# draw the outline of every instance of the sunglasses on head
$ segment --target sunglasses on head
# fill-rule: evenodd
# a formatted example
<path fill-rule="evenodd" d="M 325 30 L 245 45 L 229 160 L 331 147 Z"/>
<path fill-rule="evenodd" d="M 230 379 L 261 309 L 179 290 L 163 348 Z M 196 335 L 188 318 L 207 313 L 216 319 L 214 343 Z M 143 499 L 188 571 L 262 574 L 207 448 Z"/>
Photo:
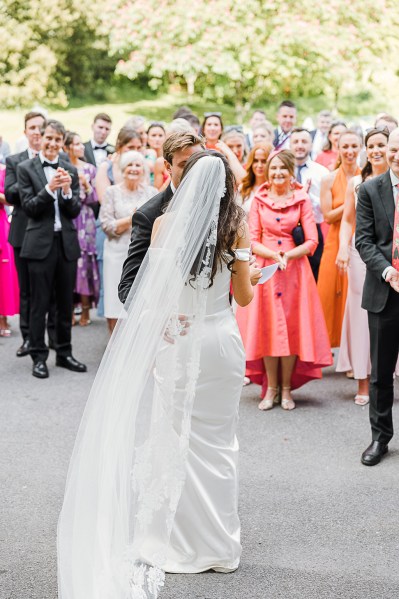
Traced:
<path fill-rule="evenodd" d="M 230 132 L 234 132 L 243 133 L 244 131 L 243 126 L 239 125 L 233 125 L 225 127 L 224 132 L 226 133 Z"/>
<path fill-rule="evenodd" d="M 378 127 L 373 127 L 366 129 L 366 134 L 367 134 L 372 131 L 377 132 L 385 133 L 389 135 L 390 133 L 390 132 L 387 126 L 382 126 Z"/>
<path fill-rule="evenodd" d="M 204 114 L 205 119 L 206 118 L 214 116 L 219 118 L 223 115 L 222 114 L 221 112 L 207 112 L 205 113 Z"/>

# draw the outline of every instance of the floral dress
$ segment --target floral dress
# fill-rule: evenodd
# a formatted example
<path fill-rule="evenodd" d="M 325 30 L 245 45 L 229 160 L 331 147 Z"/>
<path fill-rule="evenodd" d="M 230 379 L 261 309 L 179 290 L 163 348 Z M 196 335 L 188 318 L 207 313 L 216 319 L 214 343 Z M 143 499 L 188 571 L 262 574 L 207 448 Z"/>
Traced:
<path fill-rule="evenodd" d="M 94 212 L 90 205 L 98 202 L 95 187 L 96 168 L 91 164 L 87 163 L 82 168 L 78 168 L 79 173 L 83 173 L 91 187 L 91 191 L 87 194 L 81 185 L 80 192 L 80 197 L 82 205 L 81 212 L 74 221 L 78 234 L 78 238 L 81 252 L 81 256 L 78 261 L 75 289 L 76 294 L 89 296 L 94 304 L 98 303 L 100 285 L 99 274 L 96 258 L 96 224 Z"/>

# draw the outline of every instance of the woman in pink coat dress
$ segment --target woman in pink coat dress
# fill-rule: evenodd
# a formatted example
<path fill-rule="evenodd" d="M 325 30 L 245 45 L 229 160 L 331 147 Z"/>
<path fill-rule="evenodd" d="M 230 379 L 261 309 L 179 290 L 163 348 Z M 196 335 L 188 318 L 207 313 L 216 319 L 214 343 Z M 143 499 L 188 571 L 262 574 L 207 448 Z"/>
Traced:
<path fill-rule="evenodd" d="M 11 316 L 19 313 L 19 291 L 17 275 L 14 259 L 13 248 L 8 242 L 8 235 L 10 226 L 5 208 L 6 202 L 4 192 L 5 172 L 5 167 L 0 164 L 0 336 L 5 337 L 9 337 L 11 333 L 9 325 L 7 320 L 7 316 Z"/>
<path fill-rule="evenodd" d="M 295 160 L 292 152 L 284 150 L 272 156 L 267 165 L 267 183 L 260 187 L 253 201 L 249 215 L 249 223 L 252 246 L 259 268 L 278 262 L 280 268 L 269 281 L 256 287 L 253 301 L 249 307 L 237 309 L 237 318 L 246 351 L 247 375 L 255 382 L 262 383 L 262 400 L 259 405 L 260 410 L 270 410 L 281 395 L 281 408 L 291 411 L 295 406 L 290 389 L 295 389 L 312 379 L 321 378 L 321 368 L 332 364 L 332 359 L 327 331 L 315 281 L 307 257 L 317 248 L 318 238 L 310 200 L 302 188 L 296 189 L 294 177 Z M 293 230 L 300 222 L 304 236 L 304 242 L 296 246 L 293 236 Z"/>

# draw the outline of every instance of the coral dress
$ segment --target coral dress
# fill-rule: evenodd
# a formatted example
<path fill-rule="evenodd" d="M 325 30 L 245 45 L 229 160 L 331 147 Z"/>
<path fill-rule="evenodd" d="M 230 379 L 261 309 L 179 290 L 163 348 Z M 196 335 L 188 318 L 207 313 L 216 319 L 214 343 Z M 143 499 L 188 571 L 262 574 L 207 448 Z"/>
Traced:
<path fill-rule="evenodd" d="M 264 356 L 282 357 L 292 355 L 298 356 L 292 378 L 292 388 L 297 388 L 312 379 L 321 378 L 321 368 L 332 364 L 332 360 L 326 327 L 316 285 L 307 256 L 298 259 L 290 260 L 285 271 L 279 270 L 267 283 L 254 287 L 254 298 L 249 306 L 237 309 L 237 319 L 246 352 L 247 374 L 253 381 L 263 385 L 263 394 L 267 385 L 263 360 Z M 267 197 L 267 188 L 264 184 L 259 189 L 253 201 L 249 215 L 249 224 L 252 244 L 261 243 L 271 250 L 285 252 L 295 247 L 292 231 L 300 221 L 304 231 L 306 245 L 312 254 L 318 244 L 318 236 L 310 200 L 303 190 L 296 190 L 293 197 L 283 207 Z M 273 260 L 257 257 L 257 263 L 262 267 L 274 263 Z"/>
<path fill-rule="evenodd" d="M 4 204 L 0 204 L 0 316 L 11 316 L 19 313 L 19 290 L 17 274 L 14 259 L 13 247 L 8 242 L 8 237 L 10 226 Z M 0 193 L 4 194 L 5 169 L 0 169 Z"/>
<path fill-rule="evenodd" d="M 339 347 L 340 343 L 342 326 L 346 302 L 348 285 L 347 275 L 339 272 L 335 263 L 339 247 L 339 234 L 341 223 L 341 218 L 330 225 L 324 247 L 322 258 L 320 264 L 318 282 L 318 289 L 326 321 L 331 347 Z M 347 185 L 347 179 L 342 166 L 337 170 L 335 180 L 332 187 L 332 209 L 336 209 L 344 203 Z"/>
<path fill-rule="evenodd" d="M 339 152 L 332 150 L 327 150 L 323 151 L 317 156 L 315 161 L 325 167 L 330 171 L 335 171 L 337 161 L 339 156 Z"/>

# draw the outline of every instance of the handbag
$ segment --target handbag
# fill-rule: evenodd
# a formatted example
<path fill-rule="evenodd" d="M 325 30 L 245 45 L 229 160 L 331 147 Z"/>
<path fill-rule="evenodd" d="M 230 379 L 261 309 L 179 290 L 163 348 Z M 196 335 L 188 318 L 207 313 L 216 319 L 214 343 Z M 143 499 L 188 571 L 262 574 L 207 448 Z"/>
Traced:
<path fill-rule="evenodd" d="M 292 235 L 296 246 L 302 245 L 305 241 L 305 237 L 304 233 L 303 228 L 300 222 L 299 222 L 297 226 L 292 229 L 291 233 Z"/>

